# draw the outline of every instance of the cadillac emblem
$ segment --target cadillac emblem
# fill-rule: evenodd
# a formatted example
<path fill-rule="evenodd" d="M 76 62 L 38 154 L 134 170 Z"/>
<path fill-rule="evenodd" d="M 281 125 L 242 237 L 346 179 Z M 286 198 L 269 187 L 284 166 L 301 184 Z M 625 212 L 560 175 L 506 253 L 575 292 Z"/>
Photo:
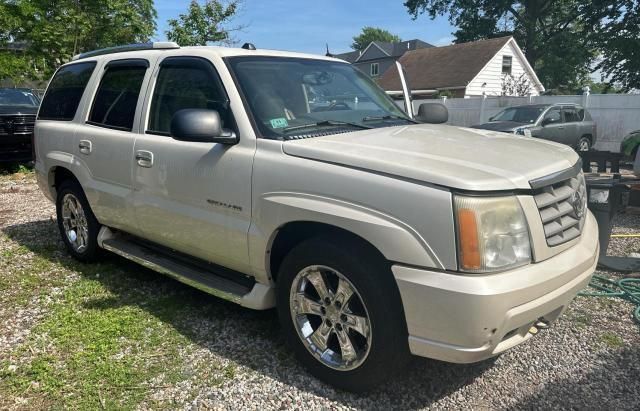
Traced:
<path fill-rule="evenodd" d="M 14 121 L 11 119 L 7 119 L 4 123 L 4 127 L 7 134 L 13 134 L 15 130 L 15 128 Z"/>
<path fill-rule="evenodd" d="M 586 200 L 584 190 L 580 187 L 571 195 L 569 200 L 573 208 L 575 214 L 580 220 L 584 216 L 585 212 L 585 204 Z"/>

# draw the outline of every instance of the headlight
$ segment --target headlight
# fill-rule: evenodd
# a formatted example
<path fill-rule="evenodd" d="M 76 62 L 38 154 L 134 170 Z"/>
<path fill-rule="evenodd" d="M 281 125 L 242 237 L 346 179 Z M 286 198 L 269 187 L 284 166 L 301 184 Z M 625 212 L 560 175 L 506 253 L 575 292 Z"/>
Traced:
<path fill-rule="evenodd" d="M 531 262 L 531 251 L 528 228 L 524 214 L 516 196 L 496 197 L 475 197 L 455 195 L 454 202 L 456 219 L 459 259 L 459 269 L 466 272 L 481 273 L 499 271 L 527 264 Z"/>

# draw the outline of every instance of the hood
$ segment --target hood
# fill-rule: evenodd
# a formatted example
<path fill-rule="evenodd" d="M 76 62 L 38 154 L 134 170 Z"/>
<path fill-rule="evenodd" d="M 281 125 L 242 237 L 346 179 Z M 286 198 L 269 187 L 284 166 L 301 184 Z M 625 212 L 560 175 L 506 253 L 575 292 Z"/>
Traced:
<path fill-rule="evenodd" d="M 472 128 L 479 129 L 483 129 L 495 131 L 512 132 L 521 127 L 529 127 L 533 124 L 510 121 L 494 121 L 486 123 L 472 126 Z"/>
<path fill-rule="evenodd" d="M 37 106 L 32 106 L 18 105 L 14 106 L 6 105 L 0 105 L 0 115 L 36 115 L 38 108 Z"/>
<path fill-rule="evenodd" d="M 569 168 L 578 161 L 578 155 L 568 146 L 537 139 L 489 131 L 434 124 L 417 125 L 383 128 L 298 140 L 284 141 L 282 150 L 289 155 L 362 169 L 459 189 L 479 191 L 496 190 L 530 189 L 529 181 Z"/>

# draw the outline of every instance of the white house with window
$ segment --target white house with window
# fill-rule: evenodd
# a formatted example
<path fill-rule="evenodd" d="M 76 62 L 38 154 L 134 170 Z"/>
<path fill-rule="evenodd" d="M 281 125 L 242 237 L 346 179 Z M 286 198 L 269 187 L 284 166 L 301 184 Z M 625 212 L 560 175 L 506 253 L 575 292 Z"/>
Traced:
<path fill-rule="evenodd" d="M 399 60 L 407 73 L 409 83 L 414 93 L 425 97 L 439 95 L 445 92 L 453 97 L 504 96 L 536 96 L 542 93 L 545 89 L 517 43 L 512 37 L 502 37 L 441 47 L 424 48 L 406 52 Z M 387 70 L 380 79 L 379 84 L 391 94 L 401 92 L 400 81 L 396 70 Z"/>

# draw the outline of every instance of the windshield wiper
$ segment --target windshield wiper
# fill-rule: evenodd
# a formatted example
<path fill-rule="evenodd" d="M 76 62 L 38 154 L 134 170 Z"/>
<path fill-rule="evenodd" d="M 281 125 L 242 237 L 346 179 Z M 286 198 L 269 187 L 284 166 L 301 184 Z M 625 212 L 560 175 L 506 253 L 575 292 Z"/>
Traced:
<path fill-rule="evenodd" d="M 365 122 L 372 121 L 393 120 L 402 120 L 413 123 L 417 123 L 418 122 L 405 117 L 396 115 L 385 115 L 383 116 L 367 116 L 365 117 L 360 121 Z"/>
<path fill-rule="evenodd" d="M 362 124 L 341 121 L 331 120 L 324 120 L 315 123 L 311 123 L 294 126 L 286 127 L 281 131 L 286 132 L 303 129 L 315 127 L 338 126 L 349 126 L 356 127 L 360 129 L 369 129 L 373 128 Z"/>

